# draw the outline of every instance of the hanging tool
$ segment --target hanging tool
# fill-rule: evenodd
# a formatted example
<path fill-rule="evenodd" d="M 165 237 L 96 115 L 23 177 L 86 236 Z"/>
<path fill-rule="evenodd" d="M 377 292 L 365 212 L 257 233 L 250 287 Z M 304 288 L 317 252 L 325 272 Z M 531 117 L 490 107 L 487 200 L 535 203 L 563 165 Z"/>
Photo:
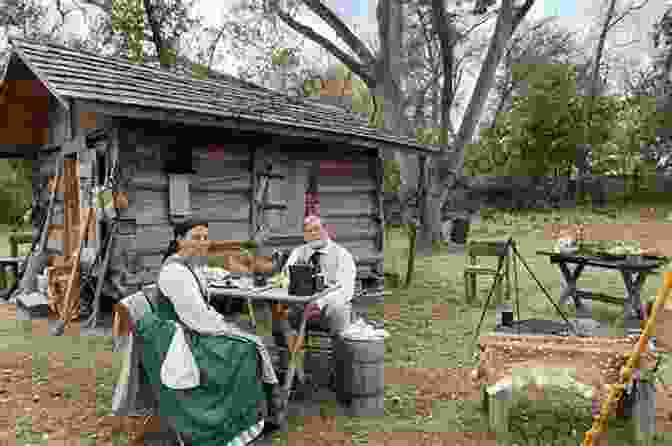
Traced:
<path fill-rule="evenodd" d="M 86 322 L 86 326 L 90 328 L 94 328 L 97 326 L 98 318 L 100 311 L 100 301 L 102 289 L 111 257 L 111 253 L 113 248 L 114 238 L 116 234 L 118 226 L 118 220 L 113 220 L 112 227 L 103 248 L 104 250 L 104 256 L 101 270 L 98 275 L 94 297 L 92 314 Z"/>
<path fill-rule="evenodd" d="M 63 334 L 66 327 L 74 318 L 73 314 L 75 306 L 73 293 L 76 291 L 79 296 L 79 286 L 74 287 L 75 279 L 78 278 L 80 266 L 80 259 L 85 237 L 90 227 L 95 208 L 87 208 L 85 220 L 80 229 L 79 240 L 79 246 L 72 261 L 72 271 L 69 278 L 63 302 L 61 318 L 51 332 L 52 335 L 59 336 Z"/>

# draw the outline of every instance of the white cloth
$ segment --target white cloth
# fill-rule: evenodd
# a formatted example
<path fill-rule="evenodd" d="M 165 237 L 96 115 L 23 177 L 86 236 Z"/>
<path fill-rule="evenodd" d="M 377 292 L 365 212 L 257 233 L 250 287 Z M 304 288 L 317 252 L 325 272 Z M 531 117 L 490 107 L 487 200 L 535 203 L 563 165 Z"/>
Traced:
<path fill-rule="evenodd" d="M 263 381 L 270 384 L 277 384 L 278 380 L 272 365 L 271 358 L 262 340 L 257 336 L 247 333 L 225 320 L 223 316 L 207 305 L 203 298 L 199 285 L 190 271 L 185 266 L 178 263 L 167 263 L 161 269 L 158 280 L 158 285 L 163 294 L 171 301 L 180 320 L 189 328 L 201 334 L 215 336 L 234 336 L 252 341 L 257 346 L 257 350 L 261 359 Z M 203 285 L 207 290 L 207 285 Z"/>
<path fill-rule="evenodd" d="M 176 322 L 176 330 L 167 354 L 162 365 L 160 374 L 162 382 L 166 387 L 176 390 L 191 389 L 200 386 L 200 372 L 191 350 L 186 342 L 183 328 Z"/>
<path fill-rule="evenodd" d="M 296 264 L 299 260 L 307 262 L 316 251 L 321 253 L 320 260 L 325 277 L 327 283 L 338 284 L 342 287 L 314 302 L 322 309 L 328 304 L 333 304 L 346 305 L 352 300 L 354 293 L 357 270 L 353 257 L 350 252 L 332 240 L 328 239 L 324 248 L 315 250 L 310 244 L 305 244 L 298 247 L 293 250 L 288 259 L 284 268 L 286 274 L 289 274 L 288 266 Z"/>
<path fill-rule="evenodd" d="M 157 414 L 156 401 L 152 393 L 153 391 L 150 386 L 141 384 L 140 375 L 141 342 L 131 333 L 124 339 L 118 339 L 123 357 L 120 374 L 113 397 L 112 406 L 113 413 L 118 416 L 145 416 Z M 148 312 L 152 310 L 143 292 L 138 292 L 120 301 L 129 311 L 130 317 L 135 324 Z M 264 422 L 263 418 L 229 442 L 226 446 L 247 446 L 260 435 L 264 427 Z M 183 330 L 179 325 L 176 333 L 182 333 L 181 339 L 173 339 L 172 344 L 184 342 Z M 162 381 L 164 376 L 162 366 Z M 167 377 L 169 382 L 173 377 Z"/>

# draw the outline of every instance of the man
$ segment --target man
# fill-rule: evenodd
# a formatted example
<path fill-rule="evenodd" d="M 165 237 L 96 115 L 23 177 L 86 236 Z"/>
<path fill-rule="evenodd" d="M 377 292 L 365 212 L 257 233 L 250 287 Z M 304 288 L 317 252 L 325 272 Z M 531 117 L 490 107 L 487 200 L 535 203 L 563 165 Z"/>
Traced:
<path fill-rule="evenodd" d="M 347 250 L 332 240 L 323 226 L 319 217 L 309 215 L 304 221 L 304 238 L 305 244 L 298 247 L 293 250 L 283 269 L 285 273 L 289 274 L 289 266 L 293 265 L 300 261 L 307 262 L 316 254 L 327 285 L 340 285 L 340 289 L 334 291 L 306 306 L 308 328 L 320 328 L 329 332 L 334 337 L 350 324 L 351 302 L 354 292 L 356 276 L 356 266 L 352 256 Z M 277 345 L 286 347 L 294 342 L 296 338 L 304 309 L 302 305 L 288 307 L 284 317 L 274 317 L 273 324 L 273 335 Z M 281 368 L 286 369 L 287 357 L 281 357 L 282 363 Z"/>

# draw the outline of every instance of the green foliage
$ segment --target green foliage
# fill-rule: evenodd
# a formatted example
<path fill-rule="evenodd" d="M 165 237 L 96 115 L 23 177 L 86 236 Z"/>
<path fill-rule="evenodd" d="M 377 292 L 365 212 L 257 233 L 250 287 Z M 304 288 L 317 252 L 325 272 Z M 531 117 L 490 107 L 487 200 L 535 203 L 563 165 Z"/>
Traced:
<path fill-rule="evenodd" d="M 192 75 L 195 79 L 199 79 L 204 80 L 208 78 L 209 71 L 208 67 L 202 64 L 196 63 L 192 63 Z"/>
<path fill-rule="evenodd" d="M 251 257 L 256 256 L 257 252 L 258 246 L 256 242 L 252 240 L 246 240 L 241 243 L 240 248 L 241 254 L 245 256 Z"/>
<path fill-rule="evenodd" d="M 665 115 L 656 111 L 655 98 L 640 96 L 626 98 L 610 99 L 611 104 L 605 104 L 609 98 L 600 98 L 602 110 L 608 107 L 608 112 L 603 114 L 609 114 L 614 124 L 609 134 L 609 138 L 601 144 L 595 146 L 595 172 L 609 172 L 620 175 L 631 175 L 637 172 L 643 173 L 651 170 L 641 158 L 641 146 L 654 143 L 659 126 L 664 125 Z"/>
<path fill-rule="evenodd" d="M 576 68 L 568 64 L 540 64 L 536 65 L 518 64 L 512 68 L 514 80 L 526 83 L 527 89 L 526 93 L 515 98 L 509 111 L 498 116 L 495 126 L 483 130 L 479 142 L 468 147 L 464 167 L 472 174 L 546 176 L 557 170 L 565 171 L 574 165 L 577 145 L 584 142 L 587 135 L 594 148 L 603 145 L 611 138 L 614 121 L 620 109 L 619 100 L 611 97 L 599 97 L 593 102 L 590 126 L 586 127 L 585 111 L 588 104 L 587 98 L 577 95 Z"/>
<path fill-rule="evenodd" d="M 113 31 L 124 35 L 127 39 L 129 48 L 129 59 L 136 63 L 142 63 L 144 54 L 143 48 L 145 25 L 145 12 L 142 0 L 113 0 L 112 5 L 112 12 L 111 19 Z"/>
<path fill-rule="evenodd" d="M 387 160 L 387 159 L 383 161 L 384 171 L 384 193 L 398 193 L 400 189 L 401 183 L 401 172 L 399 162 L 396 160 Z"/>
<path fill-rule="evenodd" d="M 4 211 L 0 216 L 0 224 L 6 224 L 17 225 L 31 206 L 32 200 L 32 162 L 25 160 L 14 160 L 0 159 L 0 205 Z"/>
<path fill-rule="evenodd" d="M 317 78 L 313 78 L 304 80 L 302 88 L 305 96 L 308 97 L 319 96 L 321 89 L 321 80 Z"/>
<path fill-rule="evenodd" d="M 290 51 L 286 48 L 277 48 L 273 50 L 271 57 L 272 64 L 276 66 L 283 66 L 288 65 L 290 56 Z"/>
<path fill-rule="evenodd" d="M 161 48 L 161 53 L 159 57 L 162 65 L 171 66 L 175 65 L 177 57 L 177 52 L 172 48 L 166 47 Z"/>
<path fill-rule="evenodd" d="M 446 144 L 447 142 L 447 131 L 443 132 L 441 128 L 416 128 L 416 139 L 418 143 L 425 144 L 435 144 L 433 145 Z"/>

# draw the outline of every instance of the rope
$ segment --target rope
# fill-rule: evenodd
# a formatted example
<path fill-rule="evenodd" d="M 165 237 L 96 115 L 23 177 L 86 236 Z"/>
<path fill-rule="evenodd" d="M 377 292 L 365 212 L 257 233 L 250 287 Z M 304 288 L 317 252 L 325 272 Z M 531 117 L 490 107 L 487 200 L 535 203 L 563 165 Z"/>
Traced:
<path fill-rule="evenodd" d="M 621 368 L 619 382 L 610 386 L 610 388 L 608 396 L 602 405 L 600 413 L 595 418 L 591 429 L 585 434 L 583 446 L 593 446 L 595 437 L 601 433 L 606 432 L 610 406 L 615 402 L 619 400 L 623 395 L 624 390 L 632 381 L 633 370 L 639 367 L 639 363 L 642 353 L 646 352 L 651 333 L 654 328 L 658 309 L 665 304 L 672 289 L 672 272 L 665 272 L 664 285 L 659 291 L 650 316 L 647 321 L 644 329 L 633 352 L 629 354 L 626 364 Z"/>

